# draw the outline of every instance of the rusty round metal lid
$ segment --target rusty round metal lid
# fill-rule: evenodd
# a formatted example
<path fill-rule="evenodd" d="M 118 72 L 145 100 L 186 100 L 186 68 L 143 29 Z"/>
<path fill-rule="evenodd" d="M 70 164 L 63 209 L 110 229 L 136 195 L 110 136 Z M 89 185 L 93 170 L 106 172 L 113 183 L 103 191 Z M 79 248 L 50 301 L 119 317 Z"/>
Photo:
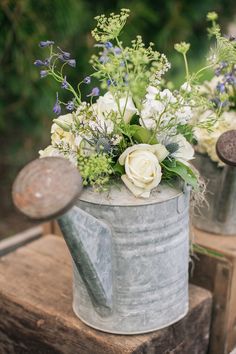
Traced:
<path fill-rule="evenodd" d="M 236 166 L 236 130 L 229 130 L 222 134 L 219 138 L 216 144 L 216 151 L 219 158 L 225 163 L 232 166 Z"/>
<path fill-rule="evenodd" d="M 68 160 L 60 157 L 44 157 L 46 158 L 37 159 L 26 165 L 19 173 L 13 185 L 12 194 L 14 204 L 23 214 L 32 219 L 42 221 L 54 218 L 62 214 L 72 207 L 82 190 L 82 179 L 80 174 L 76 167 Z"/>

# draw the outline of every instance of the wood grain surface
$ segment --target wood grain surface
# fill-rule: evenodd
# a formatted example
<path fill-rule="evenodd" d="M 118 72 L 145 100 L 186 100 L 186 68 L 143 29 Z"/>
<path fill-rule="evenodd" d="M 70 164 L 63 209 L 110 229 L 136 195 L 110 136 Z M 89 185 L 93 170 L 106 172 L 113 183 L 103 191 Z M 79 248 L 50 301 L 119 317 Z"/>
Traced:
<path fill-rule="evenodd" d="M 204 247 L 212 252 L 210 253 L 205 250 L 205 254 L 197 254 L 198 259 L 194 261 L 194 270 L 193 275 L 190 279 L 191 282 L 207 289 L 213 293 L 212 323 L 211 328 L 211 333 L 209 347 L 209 354 L 228 354 L 236 345 L 236 236 L 228 236 L 212 234 L 196 229 L 194 232 L 195 236 L 194 241 L 202 247 L 204 253 Z"/>
<path fill-rule="evenodd" d="M 163 354 L 201 354 L 206 353 L 208 344 L 211 309 L 211 293 L 199 287 L 190 285 L 190 309 L 188 315 L 181 321 L 165 329 L 148 334 L 133 336 L 124 336 L 108 334 L 97 331 L 83 324 L 74 314 L 72 310 L 72 283 L 70 258 L 64 242 L 61 238 L 53 236 L 46 236 L 0 259 L 0 353 L 33 354 L 57 354 L 61 353 L 72 354 L 126 354 L 130 353 Z"/>

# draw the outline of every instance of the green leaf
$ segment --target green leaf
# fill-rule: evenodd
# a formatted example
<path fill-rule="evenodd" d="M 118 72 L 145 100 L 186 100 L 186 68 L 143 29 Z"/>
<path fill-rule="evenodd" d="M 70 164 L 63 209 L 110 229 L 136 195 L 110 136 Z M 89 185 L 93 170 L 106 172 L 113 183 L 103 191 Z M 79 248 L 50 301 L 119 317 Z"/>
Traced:
<path fill-rule="evenodd" d="M 196 176 L 190 167 L 187 166 L 183 163 L 179 161 L 172 159 L 174 160 L 165 159 L 162 163 L 163 168 L 167 170 L 168 172 L 172 172 L 174 176 L 175 175 L 176 175 L 182 178 L 186 183 L 190 185 L 195 189 L 197 189 L 198 185 L 198 181 Z"/>
<path fill-rule="evenodd" d="M 133 138 L 139 143 L 141 143 L 153 145 L 158 143 L 158 142 L 155 136 L 153 136 L 153 132 L 141 126 L 137 125 L 131 125 L 130 127 L 130 131 Z"/>
<path fill-rule="evenodd" d="M 133 115 L 131 119 L 129 124 L 132 125 L 138 125 L 139 123 L 139 117 L 136 113 L 135 115 Z"/>
<path fill-rule="evenodd" d="M 121 164 L 117 161 L 115 165 L 114 164 L 113 169 L 114 173 L 121 175 L 125 174 L 125 167 L 121 165 L 119 165 Z"/>

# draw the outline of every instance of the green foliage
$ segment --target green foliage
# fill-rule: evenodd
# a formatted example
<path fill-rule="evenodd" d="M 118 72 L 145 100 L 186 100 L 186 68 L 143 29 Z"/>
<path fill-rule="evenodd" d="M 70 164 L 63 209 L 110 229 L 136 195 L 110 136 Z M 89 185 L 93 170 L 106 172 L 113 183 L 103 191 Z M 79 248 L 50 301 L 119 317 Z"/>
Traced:
<path fill-rule="evenodd" d="M 160 164 L 162 165 L 164 170 L 167 170 L 170 176 L 173 175 L 171 176 L 175 175 L 181 177 L 186 183 L 190 185 L 195 189 L 199 188 L 198 187 L 198 180 L 192 169 L 183 163 L 179 161 L 173 159 L 173 160 L 167 158 Z"/>
<path fill-rule="evenodd" d="M 131 134 L 134 140 L 138 143 L 151 144 L 149 145 L 157 144 L 158 142 L 156 138 L 155 134 L 151 133 L 153 132 L 141 126 L 137 125 L 131 125 L 130 128 Z"/>
<path fill-rule="evenodd" d="M 104 154 L 93 154 L 89 156 L 85 156 L 79 155 L 79 161 L 78 159 L 79 168 L 81 175 L 83 179 L 83 185 L 89 185 L 95 188 L 95 190 L 100 190 L 104 189 L 106 185 L 109 181 L 109 178 L 113 171 L 111 168 L 112 160 L 108 155 Z"/>
<path fill-rule="evenodd" d="M 45 83 L 38 81 L 38 72 L 33 65 L 34 60 L 40 57 L 42 50 L 36 45 L 40 40 L 53 39 L 60 47 L 73 53 L 75 58 L 79 58 L 78 67 L 68 73 L 72 83 L 79 82 L 78 78 L 83 78 L 89 70 L 87 64 L 91 49 L 94 43 L 89 33 L 93 19 L 98 13 L 116 11 L 121 8 L 127 6 L 127 0 L 118 0 L 111 2 L 100 0 L 91 3 L 86 0 L 42 0 L 38 1 L 30 0 L 5 0 L 0 2 L 0 24 L 1 28 L 0 39 L 0 128 L 1 134 L 12 136 L 17 129 L 17 136 L 14 136 L 14 142 L 19 139 L 17 144 L 22 144 L 22 134 L 30 136 L 36 134 L 41 135 L 46 134 L 45 122 L 53 118 L 52 109 L 55 99 L 55 91 L 59 89 L 59 85 L 48 81 L 45 90 Z M 207 44 L 205 33 L 206 24 L 205 16 L 208 11 L 216 10 L 223 21 L 228 20 L 235 13 L 236 4 L 234 0 L 211 0 L 192 2 L 186 0 L 176 1 L 170 0 L 163 2 L 148 0 L 130 0 L 128 5 L 132 13 L 127 25 L 127 30 L 123 38 L 124 42 L 129 42 L 136 33 L 141 33 L 145 43 L 154 42 L 160 52 L 165 52 L 168 56 L 172 51 L 174 43 L 184 40 L 192 43 L 190 55 L 194 60 L 190 61 L 190 66 L 200 66 L 199 59 L 206 48 Z M 178 78 L 182 73 L 180 69 L 182 65 L 181 59 L 176 52 L 170 59 L 177 69 L 171 71 L 170 76 Z"/>

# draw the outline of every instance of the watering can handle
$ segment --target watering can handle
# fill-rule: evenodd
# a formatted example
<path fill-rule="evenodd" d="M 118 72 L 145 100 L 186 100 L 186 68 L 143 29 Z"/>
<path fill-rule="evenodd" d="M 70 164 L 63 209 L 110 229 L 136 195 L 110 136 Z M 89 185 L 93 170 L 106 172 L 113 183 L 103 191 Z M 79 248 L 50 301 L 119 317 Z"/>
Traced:
<path fill-rule="evenodd" d="M 231 191 L 231 187 L 233 183 L 236 183 L 236 169 L 233 167 L 236 167 L 236 130 L 229 130 L 221 135 L 218 140 L 216 144 L 216 151 L 219 158 L 226 164 L 223 171 L 220 189 L 218 195 L 220 196 L 217 200 L 217 207 L 215 210 L 216 214 L 216 218 L 221 222 L 225 222 L 227 218 L 228 213 L 231 203 L 231 198 L 233 198 Z"/>
<path fill-rule="evenodd" d="M 34 160 L 23 168 L 18 175 L 13 185 L 12 193 L 14 205 L 26 216 L 32 220 L 39 221 L 43 221 L 58 218 L 59 224 L 75 265 L 86 287 L 92 302 L 96 309 L 104 314 L 108 314 L 111 309 L 112 290 L 111 249 L 111 230 L 106 224 L 95 218 L 74 205 L 82 191 L 82 179 L 78 170 L 66 159 L 58 157 L 46 157 L 40 159 Z"/>

